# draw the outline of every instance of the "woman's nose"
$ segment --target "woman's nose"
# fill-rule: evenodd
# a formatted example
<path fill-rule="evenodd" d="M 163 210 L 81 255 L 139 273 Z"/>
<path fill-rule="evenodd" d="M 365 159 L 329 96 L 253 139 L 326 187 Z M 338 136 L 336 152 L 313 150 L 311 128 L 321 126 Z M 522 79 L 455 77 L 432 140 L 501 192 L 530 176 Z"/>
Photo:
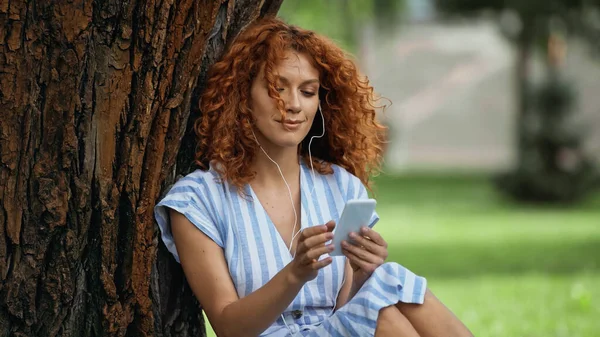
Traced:
<path fill-rule="evenodd" d="M 299 113 L 301 110 L 299 95 L 298 93 L 292 93 L 294 92 L 290 93 L 289 94 L 287 98 L 286 96 L 286 107 L 285 107 L 287 112 L 295 113 Z"/>

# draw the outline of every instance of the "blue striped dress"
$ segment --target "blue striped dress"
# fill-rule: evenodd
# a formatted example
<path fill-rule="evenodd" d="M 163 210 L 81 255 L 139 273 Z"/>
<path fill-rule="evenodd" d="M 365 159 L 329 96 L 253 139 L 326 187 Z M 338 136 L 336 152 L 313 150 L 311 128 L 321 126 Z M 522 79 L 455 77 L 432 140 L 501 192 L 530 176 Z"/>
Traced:
<path fill-rule="evenodd" d="M 198 170 L 182 178 L 173 185 L 168 193 L 155 207 L 155 214 L 165 245 L 175 258 L 179 260 L 170 228 L 167 208 L 173 209 L 184 215 L 199 229 L 223 249 L 233 283 L 240 299 L 260 288 L 293 259 L 286 245 L 250 186 L 246 186 L 245 191 L 249 198 L 239 194 L 235 187 L 218 179 L 218 174 L 212 167 L 206 171 Z M 333 311 L 342 283 L 350 280 L 344 280 L 345 257 L 335 257 L 330 265 L 320 270 L 316 279 L 306 283 L 285 311 L 261 336 L 374 336 L 379 309 L 400 302 L 409 303 L 423 303 L 426 287 L 426 280 L 396 263 L 386 263 L 378 267 L 355 296 L 337 311 Z M 339 219 L 346 200 L 368 198 L 365 187 L 358 178 L 339 166 L 333 165 L 334 174 L 322 175 L 301 163 L 301 228 L 305 228 Z M 379 218 L 375 213 L 369 226 L 375 225 Z"/>

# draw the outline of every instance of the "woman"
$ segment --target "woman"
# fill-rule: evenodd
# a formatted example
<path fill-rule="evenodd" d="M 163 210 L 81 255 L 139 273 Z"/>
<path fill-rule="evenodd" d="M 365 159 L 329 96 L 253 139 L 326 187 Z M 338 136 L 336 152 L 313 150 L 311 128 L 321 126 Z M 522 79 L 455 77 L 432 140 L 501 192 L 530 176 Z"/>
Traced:
<path fill-rule="evenodd" d="M 156 207 L 156 216 L 166 246 L 182 266 L 191 288 L 203 307 L 218 336 L 470 336 L 468 330 L 426 289 L 426 281 L 398 264 L 384 262 L 387 256 L 387 242 L 371 227 L 379 220 L 375 214 L 370 224 L 352 236 L 355 244 L 343 243 L 344 256 L 330 256 L 332 232 L 346 201 L 366 197 L 370 174 L 379 168 L 382 158 L 382 126 L 376 122 L 372 88 L 338 47 L 315 33 L 290 26 L 275 18 L 259 20 L 243 31 L 211 70 L 201 103 L 203 117 L 194 125 L 200 140 L 196 159 L 202 168 L 178 181 Z"/>

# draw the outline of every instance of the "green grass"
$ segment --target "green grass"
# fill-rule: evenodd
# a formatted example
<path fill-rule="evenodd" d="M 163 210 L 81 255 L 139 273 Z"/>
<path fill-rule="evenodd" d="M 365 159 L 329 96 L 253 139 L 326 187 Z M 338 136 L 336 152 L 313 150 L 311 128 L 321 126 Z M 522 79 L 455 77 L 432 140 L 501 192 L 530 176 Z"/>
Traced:
<path fill-rule="evenodd" d="M 594 337 L 600 334 L 600 210 L 600 198 L 593 199 L 580 206 L 570 208 L 522 206 L 515 205 L 499 198 L 486 178 L 469 176 L 412 176 L 402 177 L 379 176 L 376 180 L 377 210 L 382 220 L 375 227 L 389 243 L 389 260 L 397 262 L 426 277 L 431 290 L 479 337 Z M 208 336 L 214 336 L 213 331 L 208 331 Z"/>
<path fill-rule="evenodd" d="M 600 203 L 597 198 L 575 208 L 517 206 L 499 198 L 486 178 L 472 177 L 411 177 L 397 178 L 382 176 L 377 179 L 376 193 L 381 220 L 376 229 L 389 241 L 390 260 L 398 262 L 427 278 L 430 289 L 463 320 L 477 337 L 551 337 L 567 336 L 593 337 L 600 333 L 600 251 Z"/>

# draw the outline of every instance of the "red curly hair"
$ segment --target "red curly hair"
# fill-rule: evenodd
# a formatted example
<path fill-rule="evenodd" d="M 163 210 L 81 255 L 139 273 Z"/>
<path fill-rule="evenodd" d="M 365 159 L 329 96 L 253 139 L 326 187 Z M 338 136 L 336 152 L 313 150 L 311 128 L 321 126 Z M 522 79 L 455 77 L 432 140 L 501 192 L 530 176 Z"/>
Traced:
<path fill-rule="evenodd" d="M 264 18 L 256 21 L 241 32 L 218 62 L 209 70 L 207 84 L 200 101 L 202 116 L 195 123 L 194 127 L 199 140 L 195 162 L 205 169 L 211 161 L 218 163 L 215 168 L 221 177 L 239 188 L 250 182 L 256 174 L 251 169 L 251 163 L 259 149 L 252 135 L 253 119 L 251 113 L 250 90 L 252 83 L 263 67 L 269 94 L 276 101 L 280 112 L 285 116 L 284 102 L 278 94 L 273 69 L 289 50 L 307 54 L 320 75 L 319 97 L 325 124 L 326 132 L 324 138 L 314 138 L 312 145 L 312 159 L 314 168 L 321 174 L 332 174 L 331 164 L 337 164 L 356 176 L 369 188 L 369 177 L 379 170 L 382 162 L 385 127 L 377 122 L 374 92 L 367 79 L 359 74 L 356 66 L 339 47 L 326 38 L 311 31 L 289 25 L 277 18 Z M 299 147 L 299 153 L 308 164 L 308 142 L 312 135 L 322 134 L 322 123 L 313 123 L 310 131 Z"/>

